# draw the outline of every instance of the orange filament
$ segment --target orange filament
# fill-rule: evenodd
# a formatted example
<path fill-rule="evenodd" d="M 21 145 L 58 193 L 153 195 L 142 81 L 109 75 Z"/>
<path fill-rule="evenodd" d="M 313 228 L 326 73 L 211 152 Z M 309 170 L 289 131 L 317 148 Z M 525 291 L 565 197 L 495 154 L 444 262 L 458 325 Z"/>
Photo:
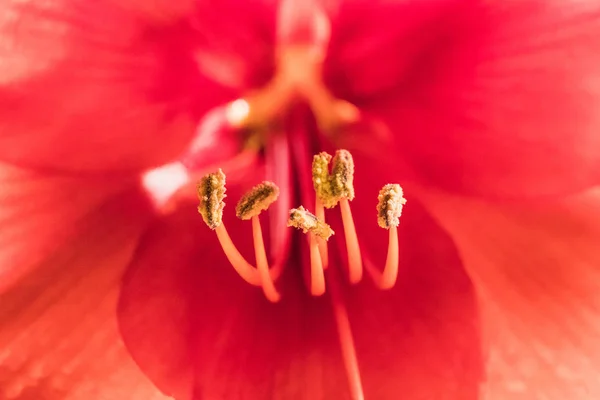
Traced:
<path fill-rule="evenodd" d="M 309 233 L 310 258 L 311 276 L 311 280 L 310 291 L 313 296 L 320 296 L 325 293 L 325 284 L 324 269 L 320 251 L 319 240 L 313 233 Z"/>
<path fill-rule="evenodd" d="M 354 342 L 348 315 L 336 277 L 334 272 L 329 274 L 330 290 L 332 305 L 337 327 L 343 361 L 345 366 L 352 400 L 364 400 L 364 395 Z"/>
<path fill-rule="evenodd" d="M 252 220 L 253 236 L 257 267 L 265 297 L 272 302 L 278 302 L 281 296 L 277 291 L 271 278 L 267 259 L 259 217 L 254 215 L 251 219 Z"/>
<path fill-rule="evenodd" d="M 261 278 L 256 268 L 249 264 L 233 243 L 223 223 L 214 229 L 219 241 L 228 260 L 238 274 L 248 283 L 255 286 L 261 286 L 262 284 Z"/>
<path fill-rule="evenodd" d="M 389 239 L 388 248 L 385 266 L 383 272 L 379 272 L 377 268 L 376 269 L 368 258 L 365 259 L 365 266 L 369 274 L 378 288 L 382 290 L 391 289 L 395 284 L 398 276 L 399 256 L 399 251 L 397 227 L 392 225 L 389 229 Z"/>
<path fill-rule="evenodd" d="M 322 240 L 318 241 L 323 267 L 323 269 L 327 269 L 329 264 L 328 251 L 327 243 Z M 315 215 L 319 218 L 324 222 L 326 222 L 325 217 L 325 210 L 322 202 L 321 202 L 317 196 L 315 207 Z"/>
<path fill-rule="evenodd" d="M 277 280 L 282 272 L 283 268 L 277 265 L 270 271 L 268 265 L 265 260 L 266 271 L 269 273 L 269 279 L 263 278 L 264 271 L 261 273 L 261 266 L 258 261 L 261 249 L 263 254 L 265 253 L 262 232 L 258 226 L 260 237 L 256 234 L 255 222 L 253 225 L 255 253 L 259 267 L 258 269 L 246 261 L 244 257 L 239 251 L 231 239 L 223 223 L 215 228 L 216 235 L 228 260 L 240 277 L 253 286 L 259 286 L 263 287 L 263 291 L 271 290 L 268 287 L 269 285 L 274 289 L 269 293 L 279 295 L 274 288 L 273 282 Z M 269 300 L 273 299 L 277 296 L 269 296 L 265 291 L 265 294 Z M 260 239 L 260 243 L 256 242 Z M 266 254 L 264 258 L 266 261 Z"/>
<path fill-rule="evenodd" d="M 352 284 L 358 283 L 362 278 L 363 272 L 362 263 L 362 259 L 359 245 L 356 231 L 348 199 L 340 199 L 340 208 L 344 230 L 348 257 L 349 279 Z"/>

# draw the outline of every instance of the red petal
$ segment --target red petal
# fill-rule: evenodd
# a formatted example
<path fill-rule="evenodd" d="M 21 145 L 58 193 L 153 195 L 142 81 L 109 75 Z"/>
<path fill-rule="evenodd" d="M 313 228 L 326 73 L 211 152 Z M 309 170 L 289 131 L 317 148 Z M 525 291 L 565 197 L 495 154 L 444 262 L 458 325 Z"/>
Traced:
<path fill-rule="evenodd" d="M 135 13 L 145 20 L 164 24 L 173 22 L 190 15 L 193 11 L 195 6 L 196 0 L 181 0 L 177 1 L 165 0 L 154 0 L 150 1 L 144 0 L 111 0 L 121 7 Z"/>
<path fill-rule="evenodd" d="M 352 81 L 371 82 L 370 75 L 379 75 L 395 85 L 387 97 L 382 87 L 373 87 L 372 97 L 362 97 L 362 104 L 385 118 L 397 138 L 398 157 L 410 161 L 425 182 L 450 190 L 498 197 L 549 196 L 590 186 L 600 179 L 599 105 L 600 59 L 600 6 L 594 2 L 532 1 L 514 2 L 446 2 L 448 6 L 428 15 L 429 19 L 408 18 L 404 23 L 402 12 L 407 15 L 429 8 L 414 1 L 395 4 L 397 27 L 387 31 L 400 35 L 378 45 L 379 36 L 365 35 L 365 50 L 360 54 L 363 64 L 345 59 L 344 65 L 384 65 L 365 72 L 360 70 L 350 77 Z M 414 19 L 422 24 L 403 31 Z M 401 70 L 403 79 L 397 82 L 396 72 Z M 391 14 L 380 23 L 395 20 Z M 356 47 L 356 42 L 348 40 L 345 45 Z M 391 63 L 390 72 L 381 71 Z"/>
<path fill-rule="evenodd" d="M 597 247 L 600 242 L 600 193 L 597 189 L 563 202 L 534 208 L 522 206 L 500 208 L 489 204 L 436 194 L 428 202 L 438 218 L 454 237 L 464 259 L 466 267 L 476 283 L 482 300 L 483 321 L 490 349 L 487 391 L 491 400 L 515 400 L 539 398 L 554 399 L 591 399 L 600 396 L 600 383 L 597 378 L 600 373 L 600 301 L 600 254 Z"/>
<path fill-rule="evenodd" d="M 332 13 L 331 39 L 324 68 L 325 79 L 328 84 L 340 97 L 361 105 L 366 101 L 371 100 L 398 86 L 406 77 L 415 60 L 424 50 L 431 40 L 431 24 L 446 11 L 451 2 L 446 0 L 420 1 L 413 0 L 398 2 L 383 0 L 354 0 L 342 2 L 336 12 Z"/>
<path fill-rule="evenodd" d="M 337 339 L 327 303 L 322 300 L 310 299 L 303 289 L 296 263 L 288 266 L 281 285 L 283 300 L 278 304 L 272 304 L 265 300 L 261 290 L 242 281 L 226 260 L 213 232 L 206 227 L 197 213 L 194 203 L 156 224 L 147 234 L 124 280 L 119 311 L 120 324 L 125 343 L 138 364 L 162 391 L 183 400 L 193 398 L 240 398 L 263 399 L 274 395 L 294 399 L 338 398 L 345 387 L 345 378 L 337 346 Z M 252 260 L 249 224 L 235 221 L 231 203 L 225 208 L 225 220 L 233 239 L 248 260 Z M 230 193 L 230 199 L 237 199 L 238 195 Z"/>
<path fill-rule="evenodd" d="M 200 67 L 204 73 L 224 85 L 243 91 L 261 86 L 269 80 L 274 71 L 277 2 L 272 0 L 223 0 L 218 2 L 208 1 L 200 2 L 197 7 L 195 22 L 198 27 L 199 35 L 196 44 L 196 56 Z"/>
<path fill-rule="evenodd" d="M 144 168 L 161 164 L 179 155 L 191 138 L 200 115 L 226 97 L 223 89 L 201 77 L 194 56 L 194 30 L 183 20 L 157 21 L 150 15 L 146 20 L 140 16 L 140 11 L 130 2 L 123 8 L 111 0 L 88 2 L 65 0 L 51 2 L 34 0 L 26 2 L 8 2 L 0 6 L 1 12 L 12 16 L 0 23 L 0 30 L 6 45 L 0 52 L 0 61 L 4 65 L 0 88 L 0 158 L 20 165 L 56 169 L 99 170 Z"/>
<path fill-rule="evenodd" d="M 288 46 L 301 45 L 315 46 L 315 49 L 322 51 L 326 47 L 330 37 L 330 24 L 325 8 L 320 0 L 307 0 L 300 2 L 293 0 L 281 0 L 278 7 L 277 24 L 277 39 L 278 45 Z"/>
<path fill-rule="evenodd" d="M 25 275 L 35 269 L 39 263 L 49 258 L 67 244 L 79 236 L 81 228 L 98 207 L 122 191 L 135 185 L 135 182 L 110 178 L 98 178 L 91 180 L 61 176 L 48 176 L 0 164 L 0 292 L 10 287 Z"/>
<path fill-rule="evenodd" d="M 483 378 L 483 358 L 474 288 L 465 272 L 452 240 L 431 218 L 411 191 L 404 194 L 408 198 L 399 226 L 400 259 L 398 280 L 395 287 L 388 291 L 376 291 L 367 274 L 362 283 L 347 293 L 348 307 L 366 398 L 397 400 L 399 392 L 407 399 L 428 399 L 439 398 L 459 400 L 478 400 L 478 387 Z M 356 198 L 351 204 L 362 253 L 383 269 L 388 245 L 388 232 L 378 227 L 376 207 L 378 190 L 386 183 L 402 183 L 399 172 L 385 168 L 356 152 L 354 158 L 356 168 L 355 179 Z M 339 223 L 338 211 L 334 210 L 328 218 L 333 222 L 336 233 L 332 240 L 338 244 L 343 266 L 347 266 L 343 230 Z"/>
<path fill-rule="evenodd" d="M 135 248 L 135 244 L 149 216 L 145 198 L 138 191 L 127 191 L 104 201 L 74 224 L 78 234 L 36 263 L 35 269 L 15 286 L 0 294 L 0 398 L 8 400 L 103 399 L 163 400 L 140 373 L 126 352 L 119 338 L 115 315 L 115 310 L 120 277 Z M 53 220 L 36 213 L 21 219 L 40 219 L 39 229 L 61 231 L 61 225 L 74 222 L 63 218 L 64 214 L 56 214 Z M 85 194 L 74 192 L 72 196 L 73 205 L 78 204 L 77 198 Z M 36 231 L 30 231 L 28 238 L 36 241 Z M 8 264 L 4 258 L 0 263 L 3 269 Z M 5 251 L 8 247 L 3 243 L 0 247 Z M 46 202 L 49 208 L 57 204 Z M 17 243 L 11 243 L 9 248 L 14 248 Z M 41 181 L 39 186 L 48 187 Z"/>
<path fill-rule="evenodd" d="M 203 171 L 209 168 L 216 167 L 220 167 L 229 162 L 241 153 L 244 149 L 246 137 L 246 132 L 232 126 L 227 118 L 227 106 L 221 106 L 215 108 L 205 115 L 198 127 L 194 140 L 191 143 L 188 150 L 181 158 L 181 162 L 191 171 Z"/>

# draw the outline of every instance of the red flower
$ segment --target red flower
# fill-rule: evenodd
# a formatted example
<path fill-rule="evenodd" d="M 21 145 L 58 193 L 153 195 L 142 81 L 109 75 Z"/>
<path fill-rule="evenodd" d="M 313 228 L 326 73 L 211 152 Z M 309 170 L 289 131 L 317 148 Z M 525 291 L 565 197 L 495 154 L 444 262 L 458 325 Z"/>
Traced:
<path fill-rule="evenodd" d="M 596 338 L 599 218 L 598 193 L 575 194 L 599 183 L 598 139 L 600 91 L 600 3 L 526 0 L 502 3 L 463 0 L 346 2 L 333 6 L 308 2 L 166 1 L 61 0 L 54 2 L 9 2 L 3 5 L 0 23 L 0 146 L 2 191 L 0 210 L 6 221 L 0 231 L 3 345 L 0 389 L 6 398 L 131 398 L 148 395 L 134 387 L 106 392 L 108 375 L 126 377 L 130 367 L 119 357 L 103 354 L 115 343 L 109 317 L 120 267 L 129 264 L 120 292 L 119 323 L 127 348 L 140 367 L 162 391 L 177 398 L 341 398 L 394 399 L 479 399 L 481 384 L 492 398 L 594 398 L 600 391 L 594 377 L 600 369 Z M 354 156 L 356 198 L 351 204 L 363 258 L 384 265 L 387 237 L 376 225 L 375 203 L 380 186 L 400 181 L 409 200 L 400 225 L 400 272 L 394 289 L 379 292 L 369 280 L 350 286 L 343 230 L 336 209 L 326 215 L 337 234 L 330 241 L 325 295 L 310 296 L 310 263 L 305 239 L 285 226 L 288 208 L 315 203 L 309 172 L 313 153 L 348 148 Z M 285 269 L 275 288 L 282 297 L 276 305 L 266 301 L 260 289 L 244 283 L 229 265 L 215 236 L 202 222 L 187 185 L 218 165 L 228 174 L 228 197 L 235 202 L 245 190 L 266 178 L 280 185 L 280 197 L 269 212 L 265 235 L 271 265 L 285 259 Z M 250 224 L 236 220 L 229 202 L 223 217 L 235 244 L 251 260 Z M 145 191 L 138 184 L 143 171 L 169 164 L 144 176 Z M 84 372 L 102 384 L 79 383 Z M 67 372 L 76 378 L 55 381 Z"/>

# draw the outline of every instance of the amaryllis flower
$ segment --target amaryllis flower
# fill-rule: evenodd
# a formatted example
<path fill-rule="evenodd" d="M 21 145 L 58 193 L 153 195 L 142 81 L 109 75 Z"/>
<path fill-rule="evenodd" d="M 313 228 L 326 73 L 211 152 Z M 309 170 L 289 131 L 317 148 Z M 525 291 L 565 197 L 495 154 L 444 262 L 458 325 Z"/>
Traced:
<path fill-rule="evenodd" d="M 598 312 L 600 215 L 598 130 L 600 126 L 600 3 L 596 1 L 523 0 L 498 2 L 484 0 L 278 1 L 7 0 L 0 4 L 0 292 L 0 395 L 8 399 L 159 398 L 139 376 L 117 338 L 116 313 L 123 341 L 134 362 L 161 392 L 177 399 L 533 399 L 592 399 L 600 396 L 600 356 Z M 392 211 L 393 226 L 400 210 L 376 209 L 382 186 L 401 184 L 408 202 L 390 236 L 377 224 L 384 211 Z M 303 207 L 336 232 L 327 242 L 288 227 L 289 210 Z M 265 199 L 278 198 L 259 216 L 247 215 L 253 222 L 237 219 L 235 203 L 264 180 Z M 214 179 L 226 177 L 227 199 L 207 200 L 224 187 L 200 178 L 221 168 Z M 328 171 L 325 152 L 338 157 L 343 172 Z M 196 184 L 200 183 L 201 211 L 212 204 L 217 216 L 199 215 Z M 329 185 L 340 177 L 345 192 L 318 186 Z M 321 169 L 312 168 L 313 156 L 321 154 Z M 315 186 L 333 195 L 315 198 Z"/>

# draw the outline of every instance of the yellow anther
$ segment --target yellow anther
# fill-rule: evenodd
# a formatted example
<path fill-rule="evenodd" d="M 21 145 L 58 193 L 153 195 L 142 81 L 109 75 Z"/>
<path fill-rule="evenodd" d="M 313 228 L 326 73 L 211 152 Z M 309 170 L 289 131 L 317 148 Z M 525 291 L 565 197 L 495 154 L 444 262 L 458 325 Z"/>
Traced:
<path fill-rule="evenodd" d="M 223 200 L 226 196 L 226 190 L 225 185 L 226 181 L 226 177 L 222 170 L 219 168 L 217 172 L 205 175 L 197 186 L 198 195 L 200 202 L 198 207 L 198 211 L 201 215 L 205 223 L 213 230 L 220 226 L 222 222 L 223 211 L 225 204 Z"/>
<path fill-rule="evenodd" d="M 243 220 L 248 220 L 255 216 L 258 216 L 262 211 L 267 210 L 272 203 L 277 200 L 279 193 L 279 187 L 272 182 L 264 181 L 250 190 L 241 198 L 236 207 L 236 213 L 237 217 Z"/>
<path fill-rule="evenodd" d="M 379 191 L 377 208 L 378 216 L 378 222 L 379 226 L 385 229 L 389 229 L 392 227 L 397 227 L 399 224 L 399 219 L 401 215 L 403 207 L 407 200 L 403 196 L 403 190 L 399 184 L 387 184 Z"/>
<path fill-rule="evenodd" d="M 302 206 L 290 210 L 287 226 L 303 230 L 304 234 L 310 232 L 319 237 L 325 240 L 327 240 L 335 233 L 328 224 L 318 218 L 307 210 Z"/>
<path fill-rule="evenodd" d="M 353 184 L 354 174 L 354 164 L 352 156 L 350 152 L 346 150 L 337 150 L 333 158 L 332 165 L 331 188 L 334 196 L 339 200 L 344 199 L 353 200 L 355 196 Z"/>
<path fill-rule="evenodd" d="M 329 164 L 333 156 L 325 152 L 322 152 L 313 156 L 312 173 L 313 184 L 317 197 L 325 207 L 330 208 L 334 207 L 338 203 L 333 194 L 331 184 L 331 177 L 329 173 Z"/>
<path fill-rule="evenodd" d="M 353 184 L 354 174 L 354 163 L 351 154 L 346 150 L 337 150 L 334 157 L 325 152 L 321 152 L 313 157 L 312 170 L 313 185 L 318 198 L 325 208 L 333 208 L 343 199 L 353 200 L 355 196 Z M 329 173 L 329 165 L 332 161 L 332 174 Z"/>

